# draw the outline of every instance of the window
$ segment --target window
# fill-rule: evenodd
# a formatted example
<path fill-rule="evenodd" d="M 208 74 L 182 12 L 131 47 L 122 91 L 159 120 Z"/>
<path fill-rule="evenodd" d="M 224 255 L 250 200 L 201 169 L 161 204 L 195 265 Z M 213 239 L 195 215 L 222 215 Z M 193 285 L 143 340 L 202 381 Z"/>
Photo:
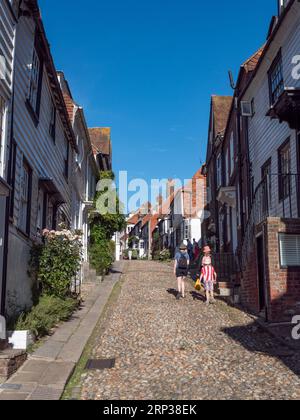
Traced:
<path fill-rule="evenodd" d="M 12 188 L 10 196 L 10 213 L 9 215 L 12 219 L 14 216 L 14 205 L 15 199 L 14 201 L 15 195 L 15 179 L 16 167 L 17 147 L 17 146 L 14 140 L 11 145 L 12 149 L 11 154 L 12 159 L 11 162 L 9 178 L 9 182 Z"/>
<path fill-rule="evenodd" d="M 64 175 L 66 179 L 68 179 L 69 173 L 69 144 L 67 139 L 65 139 L 64 148 Z"/>
<path fill-rule="evenodd" d="M 0 98 L 0 176 L 4 177 L 4 162 L 5 156 L 4 158 L 5 153 L 5 149 L 6 125 L 6 104 L 3 98 L 1 96 Z"/>
<path fill-rule="evenodd" d="M 76 162 L 80 168 L 82 164 L 84 156 L 83 155 L 83 142 L 79 136 L 77 136 L 77 143 L 78 153 L 76 155 Z"/>
<path fill-rule="evenodd" d="M 225 220 L 223 211 L 221 210 L 220 209 L 219 216 L 219 244 L 221 249 L 224 245 L 224 220 Z"/>
<path fill-rule="evenodd" d="M 217 163 L 216 161 L 217 169 L 217 188 L 220 188 L 222 185 L 222 161 L 221 154 L 219 154 L 217 158 Z"/>
<path fill-rule="evenodd" d="M 282 61 L 281 50 L 280 52 L 274 61 L 269 71 L 269 81 L 270 97 L 271 105 L 274 105 L 284 90 L 283 70 L 282 69 Z"/>
<path fill-rule="evenodd" d="M 229 184 L 230 176 L 230 153 L 229 148 L 228 148 L 225 153 L 225 164 L 226 180 L 226 186 L 230 185 Z"/>
<path fill-rule="evenodd" d="M 227 243 L 230 243 L 231 241 L 231 209 L 228 205 L 226 208 L 226 218 L 227 234 Z"/>
<path fill-rule="evenodd" d="M 50 118 L 49 131 L 49 132 L 51 136 L 55 143 L 56 129 L 56 108 L 52 100 L 51 105 Z"/>
<path fill-rule="evenodd" d="M 40 233 L 41 233 L 44 226 L 43 225 L 44 214 L 43 216 L 44 208 L 44 194 L 43 190 L 40 189 L 38 195 L 38 207 L 37 226 L 37 232 Z"/>
<path fill-rule="evenodd" d="M 33 49 L 32 61 L 29 66 L 30 71 L 29 82 L 29 88 L 27 100 L 34 114 L 35 119 L 38 119 L 40 107 L 40 101 L 41 91 L 42 79 L 43 63 L 41 57 L 38 53 L 36 46 L 38 38 L 36 38 L 35 45 Z"/>
<path fill-rule="evenodd" d="M 271 168 L 271 159 L 269 159 L 263 166 L 261 170 L 262 178 L 264 182 L 263 193 L 263 211 L 265 212 L 270 208 L 272 201 L 272 189 Z"/>
<path fill-rule="evenodd" d="M 279 160 L 278 164 L 279 170 L 279 200 L 284 200 L 290 196 L 290 186 L 291 188 L 290 181 L 291 160 L 290 143 L 289 139 L 279 150 L 278 155 L 279 153 Z"/>
<path fill-rule="evenodd" d="M 282 268 L 289 267 L 300 267 L 300 235 L 288 234 L 279 234 L 280 259 L 280 263 Z"/>
<path fill-rule="evenodd" d="M 231 158 L 230 167 L 230 177 L 233 174 L 235 166 L 235 158 L 234 141 L 234 136 L 232 132 L 230 142 L 230 160 Z"/>
<path fill-rule="evenodd" d="M 32 175 L 31 170 L 29 166 L 25 160 L 23 160 L 21 178 L 21 183 L 20 187 L 21 195 L 20 214 L 19 219 L 19 227 L 22 231 L 28 235 L 30 234 L 30 227 L 31 205 L 31 181 Z"/>

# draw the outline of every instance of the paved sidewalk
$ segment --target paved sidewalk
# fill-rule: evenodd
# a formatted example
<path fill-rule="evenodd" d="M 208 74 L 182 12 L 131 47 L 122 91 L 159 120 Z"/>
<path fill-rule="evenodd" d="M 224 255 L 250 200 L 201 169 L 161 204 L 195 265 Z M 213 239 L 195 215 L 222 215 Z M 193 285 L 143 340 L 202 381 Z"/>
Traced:
<path fill-rule="evenodd" d="M 68 322 L 62 324 L 56 331 L 37 351 L 32 354 L 19 371 L 0 387 L 0 400 L 56 400 L 60 399 L 66 385 L 76 366 L 109 298 L 114 287 L 119 280 L 123 269 L 123 262 L 115 263 L 111 274 L 105 278 L 104 282 L 93 287 L 85 300 L 81 310 L 75 313 L 72 319 Z"/>

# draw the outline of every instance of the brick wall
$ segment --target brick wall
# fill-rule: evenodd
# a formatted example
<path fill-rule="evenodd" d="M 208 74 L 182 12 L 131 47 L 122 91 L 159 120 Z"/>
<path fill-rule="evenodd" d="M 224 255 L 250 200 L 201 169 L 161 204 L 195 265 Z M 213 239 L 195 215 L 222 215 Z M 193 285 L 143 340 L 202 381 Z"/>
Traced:
<path fill-rule="evenodd" d="M 0 382 L 2 382 L 6 380 L 16 372 L 23 364 L 26 360 L 27 359 L 27 355 L 24 351 L 20 351 L 8 350 L 9 351 L 4 351 L 0 353 Z"/>
<path fill-rule="evenodd" d="M 280 267 L 279 246 L 279 233 L 291 233 L 300 234 L 300 219 L 287 219 L 269 218 L 267 222 L 267 278 L 269 283 L 270 293 L 270 302 L 269 315 L 271 321 L 291 321 L 292 314 L 299 313 L 300 291 L 300 268 L 292 268 L 284 269 Z"/>
<path fill-rule="evenodd" d="M 259 312 L 259 299 L 258 280 L 257 265 L 256 250 L 256 246 L 254 245 L 248 261 L 247 267 L 242 276 L 241 281 L 241 302 L 243 306 L 252 312 L 257 313 Z"/>

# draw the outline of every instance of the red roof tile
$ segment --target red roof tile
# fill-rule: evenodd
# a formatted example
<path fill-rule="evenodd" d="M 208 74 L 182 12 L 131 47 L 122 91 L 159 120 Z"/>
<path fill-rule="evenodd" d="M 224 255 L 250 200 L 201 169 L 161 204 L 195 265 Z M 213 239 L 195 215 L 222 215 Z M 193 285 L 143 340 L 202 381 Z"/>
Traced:
<path fill-rule="evenodd" d="M 89 128 L 89 132 L 94 154 L 98 154 L 100 153 L 106 155 L 111 155 L 111 130 L 112 129 L 108 128 L 96 127 L 98 128 Z"/>

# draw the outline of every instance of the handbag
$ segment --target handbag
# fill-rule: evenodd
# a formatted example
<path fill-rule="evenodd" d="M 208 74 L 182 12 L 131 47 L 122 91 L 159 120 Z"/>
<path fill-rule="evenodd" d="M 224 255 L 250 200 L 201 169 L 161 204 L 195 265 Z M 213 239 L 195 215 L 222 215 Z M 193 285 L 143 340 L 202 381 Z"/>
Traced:
<path fill-rule="evenodd" d="M 197 279 L 197 280 L 195 284 L 195 288 L 197 291 L 201 291 L 201 284 L 200 279 Z"/>

